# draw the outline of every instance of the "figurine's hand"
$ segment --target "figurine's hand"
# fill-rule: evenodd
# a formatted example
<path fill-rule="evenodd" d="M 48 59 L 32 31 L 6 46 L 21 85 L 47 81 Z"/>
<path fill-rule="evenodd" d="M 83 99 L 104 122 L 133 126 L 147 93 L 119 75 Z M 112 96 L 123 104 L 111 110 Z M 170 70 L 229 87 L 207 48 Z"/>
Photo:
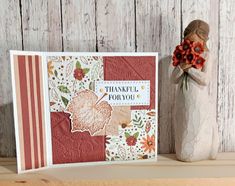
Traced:
<path fill-rule="evenodd" d="M 186 70 L 192 67 L 192 64 L 180 63 L 180 65 L 181 69 L 185 71 Z"/>

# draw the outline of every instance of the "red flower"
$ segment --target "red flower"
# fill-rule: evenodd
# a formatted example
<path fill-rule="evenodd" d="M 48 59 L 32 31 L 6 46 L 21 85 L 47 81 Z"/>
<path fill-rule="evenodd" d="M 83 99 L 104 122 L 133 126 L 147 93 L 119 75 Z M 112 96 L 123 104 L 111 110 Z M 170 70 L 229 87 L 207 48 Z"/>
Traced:
<path fill-rule="evenodd" d="M 205 59 L 199 56 L 204 52 L 204 49 L 202 43 L 198 42 L 194 42 L 189 40 L 184 40 L 180 45 L 176 46 L 175 51 L 174 50 L 172 61 L 173 59 L 173 66 L 176 66 L 180 64 L 180 63 L 193 64 L 193 67 L 198 69 L 203 67 L 202 66 L 204 65 L 205 61 Z"/>
<path fill-rule="evenodd" d="M 174 52 L 173 57 L 173 66 L 177 66 L 183 58 L 183 55 L 181 50 L 176 49 Z"/>
<path fill-rule="evenodd" d="M 174 56 L 175 56 L 177 60 L 179 60 L 183 59 L 183 55 L 181 51 L 179 50 L 175 50 L 174 52 Z"/>
<path fill-rule="evenodd" d="M 183 46 L 181 45 L 177 45 L 175 49 L 176 52 L 176 50 L 181 52 L 183 54 L 186 52 L 183 50 Z"/>
<path fill-rule="evenodd" d="M 173 66 L 177 66 L 179 64 L 179 60 L 177 60 L 173 55 L 172 61 L 173 59 Z"/>
<path fill-rule="evenodd" d="M 205 62 L 205 59 L 200 56 L 199 57 L 198 55 L 194 61 L 193 66 L 198 69 L 202 68 Z"/>
<path fill-rule="evenodd" d="M 197 55 L 199 55 L 203 53 L 204 52 L 203 45 L 199 42 L 194 42 L 192 46 L 192 52 Z"/>
<path fill-rule="evenodd" d="M 191 44 L 193 44 L 189 41 L 191 40 L 184 40 L 181 44 L 183 50 L 186 51 L 190 49 L 191 48 Z"/>
<path fill-rule="evenodd" d="M 189 52 L 190 53 L 187 53 L 185 57 L 186 59 L 186 63 L 189 64 L 193 64 L 195 59 L 195 55 L 193 53 Z"/>
<path fill-rule="evenodd" d="M 137 139 L 137 138 L 133 136 L 130 136 L 126 138 L 126 142 L 128 146 L 132 146 L 136 145 Z"/>
<path fill-rule="evenodd" d="M 83 70 L 79 68 L 76 68 L 74 71 L 74 78 L 78 80 L 82 80 L 85 76 L 85 74 Z"/>

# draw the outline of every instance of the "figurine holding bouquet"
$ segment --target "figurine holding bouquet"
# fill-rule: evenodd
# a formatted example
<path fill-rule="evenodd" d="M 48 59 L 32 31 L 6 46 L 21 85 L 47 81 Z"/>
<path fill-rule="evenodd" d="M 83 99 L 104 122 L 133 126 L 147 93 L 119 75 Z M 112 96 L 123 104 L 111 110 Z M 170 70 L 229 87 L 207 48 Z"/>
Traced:
<path fill-rule="evenodd" d="M 205 59 L 200 55 L 204 52 L 204 48 L 202 43 L 201 42 L 191 41 L 187 39 L 185 39 L 181 44 L 177 46 L 174 52 L 173 59 L 173 66 L 178 66 L 179 64 L 182 69 L 187 69 L 191 67 L 198 69 L 201 69 L 203 66 L 205 62 Z M 187 84 L 187 72 L 185 72 L 183 77 L 184 81 L 182 83 L 181 88 L 183 88 L 184 83 L 185 85 L 186 91 L 188 87 Z"/>
<path fill-rule="evenodd" d="M 179 160 L 184 161 L 189 161 L 189 162 L 207 159 L 215 159 L 217 154 L 219 141 L 218 136 L 218 129 L 216 119 L 215 105 L 211 100 L 208 90 L 208 86 L 210 81 L 212 70 L 213 60 L 209 59 L 209 51 L 206 44 L 209 32 L 209 25 L 203 21 L 199 20 L 193 20 L 187 27 L 184 32 L 184 39 L 182 43 L 176 47 L 173 54 L 172 63 L 174 69 L 171 75 L 172 82 L 178 85 L 177 89 L 174 118 L 175 144 L 176 155 Z"/>

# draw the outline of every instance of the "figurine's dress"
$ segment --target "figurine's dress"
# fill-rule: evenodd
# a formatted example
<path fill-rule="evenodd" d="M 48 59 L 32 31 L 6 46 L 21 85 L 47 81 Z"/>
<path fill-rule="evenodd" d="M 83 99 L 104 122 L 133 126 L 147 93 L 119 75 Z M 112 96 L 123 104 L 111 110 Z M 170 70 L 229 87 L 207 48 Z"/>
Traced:
<path fill-rule="evenodd" d="M 204 52 L 204 56 L 206 61 L 202 69 L 200 70 L 193 68 L 187 69 L 188 77 L 188 89 L 184 86 L 182 90 L 181 85 L 184 72 L 179 66 L 175 67 L 171 75 L 171 79 L 174 83 L 178 84 L 177 89 L 176 97 L 174 118 L 175 140 L 175 145 L 176 155 L 179 160 L 186 161 L 196 161 L 206 159 L 215 159 L 217 154 L 219 141 L 218 134 L 218 129 L 216 119 L 215 105 L 212 101 L 209 95 L 208 90 L 208 82 L 210 78 L 212 71 L 212 61 L 208 59 L 208 52 Z"/>

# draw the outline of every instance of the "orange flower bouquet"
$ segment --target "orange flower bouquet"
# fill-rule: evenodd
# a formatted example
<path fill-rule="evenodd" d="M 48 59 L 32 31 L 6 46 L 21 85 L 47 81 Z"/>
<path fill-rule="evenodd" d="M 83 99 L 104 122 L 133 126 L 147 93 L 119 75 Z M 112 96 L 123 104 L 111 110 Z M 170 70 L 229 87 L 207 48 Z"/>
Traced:
<path fill-rule="evenodd" d="M 172 61 L 173 59 L 173 66 L 177 66 L 181 64 L 181 63 L 185 63 L 191 65 L 191 67 L 198 69 L 201 69 L 205 63 L 205 59 L 200 55 L 204 52 L 204 49 L 202 43 L 188 40 L 183 40 L 183 41 L 180 45 L 176 46 L 175 51 L 174 50 Z M 187 91 L 188 85 L 187 86 L 188 73 L 186 72 L 184 72 L 183 80 L 181 85 L 181 89 L 183 86 L 185 82 L 186 89 Z"/>

